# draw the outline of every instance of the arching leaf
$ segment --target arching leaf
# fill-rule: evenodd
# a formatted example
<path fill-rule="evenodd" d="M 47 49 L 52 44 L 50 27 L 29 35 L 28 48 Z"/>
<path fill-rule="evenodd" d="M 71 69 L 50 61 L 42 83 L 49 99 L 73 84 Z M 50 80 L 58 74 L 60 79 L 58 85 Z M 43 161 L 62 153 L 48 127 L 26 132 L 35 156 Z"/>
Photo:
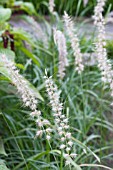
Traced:
<path fill-rule="evenodd" d="M 2 138 L 0 138 L 0 154 L 7 156 L 6 152 L 5 151 L 4 144 Z"/>
<path fill-rule="evenodd" d="M 1 24 L 8 20 L 11 16 L 11 9 L 9 8 L 0 8 L 0 24 Z"/>

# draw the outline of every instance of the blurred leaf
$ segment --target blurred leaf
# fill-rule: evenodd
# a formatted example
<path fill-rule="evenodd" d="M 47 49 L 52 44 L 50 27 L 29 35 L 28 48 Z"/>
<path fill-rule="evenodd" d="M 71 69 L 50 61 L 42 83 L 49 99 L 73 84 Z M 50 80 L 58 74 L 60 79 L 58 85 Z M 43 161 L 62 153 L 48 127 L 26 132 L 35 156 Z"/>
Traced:
<path fill-rule="evenodd" d="M 0 75 L 0 80 L 4 80 L 7 81 L 8 79 L 4 76 Z"/>
<path fill-rule="evenodd" d="M 17 6 L 21 6 L 23 3 L 23 1 L 15 1 L 14 5 Z"/>
<path fill-rule="evenodd" d="M 93 155 L 100 164 L 100 158 L 88 147 L 83 143 L 82 142 L 78 140 L 73 137 L 73 140 L 81 147 Z"/>
<path fill-rule="evenodd" d="M 113 170 L 113 168 L 108 167 L 103 165 L 93 164 L 82 164 L 79 166 L 84 167 L 94 167 L 94 168 L 98 167 L 110 170 Z"/>
<path fill-rule="evenodd" d="M 11 16 L 11 9 L 9 8 L 0 8 L 0 24 L 3 23 L 8 20 Z"/>
<path fill-rule="evenodd" d="M 33 54 L 28 50 L 26 48 L 20 47 L 20 50 L 24 52 L 29 58 L 31 58 L 34 63 L 38 66 L 40 66 L 40 64 L 38 60 L 34 54 Z"/>
<path fill-rule="evenodd" d="M 8 2 L 10 0 L 0 0 L 0 4 L 4 4 Z"/>
<path fill-rule="evenodd" d="M 25 31 L 21 29 L 17 28 L 19 29 L 15 28 L 17 29 L 12 29 L 14 30 L 10 32 L 13 34 L 14 34 L 15 38 L 15 40 L 22 40 L 26 41 L 31 45 L 34 47 L 35 46 L 34 42 L 31 37 L 30 34 L 29 34 Z"/>
<path fill-rule="evenodd" d="M 27 82 L 29 87 L 29 89 L 30 87 L 32 91 L 37 98 L 43 101 L 44 101 L 44 100 L 36 88 L 28 81 L 24 78 Z"/>
<path fill-rule="evenodd" d="M 12 51 L 8 49 L 0 48 L 0 55 L 1 55 L 5 54 L 9 60 L 14 61 L 15 57 L 15 53 Z M 0 63 L 2 63 L 2 58 L 0 56 Z"/>
<path fill-rule="evenodd" d="M 28 2 L 24 2 L 21 7 L 21 8 L 31 15 L 36 13 L 35 9 L 32 3 Z"/>
<path fill-rule="evenodd" d="M 20 6 L 20 9 L 23 10 L 29 14 L 29 15 L 36 14 L 36 12 L 34 7 L 32 3 L 30 2 L 17 1 L 16 3 L 15 1 L 15 6 Z"/>
<path fill-rule="evenodd" d="M 7 156 L 7 155 L 4 148 L 3 140 L 2 140 L 0 136 L 0 154 Z"/>
<path fill-rule="evenodd" d="M 61 151 L 57 150 L 52 150 L 50 151 L 45 151 L 30 157 L 31 158 L 29 158 L 25 161 L 28 162 L 28 167 L 30 163 L 30 161 L 38 160 L 39 159 L 45 155 L 52 154 L 56 154 L 61 155 Z M 75 169 L 73 170 L 81 170 L 80 166 L 78 165 L 70 158 L 69 160 L 72 165 L 73 165 Z M 14 170 L 18 170 L 19 168 L 25 164 L 24 160 L 23 162 L 22 162 L 14 168 Z M 26 170 L 26 169 L 25 168 L 25 170 Z"/>
<path fill-rule="evenodd" d="M 25 68 L 23 64 L 18 64 L 20 63 L 16 64 L 15 63 L 16 67 L 18 67 L 20 69 L 25 70 Z"/>
<path fill-rule="evenodd" d="M 5 164 L 1 165 L 0 166 L 0 170 L 9 170 L 6 166 Z"/>

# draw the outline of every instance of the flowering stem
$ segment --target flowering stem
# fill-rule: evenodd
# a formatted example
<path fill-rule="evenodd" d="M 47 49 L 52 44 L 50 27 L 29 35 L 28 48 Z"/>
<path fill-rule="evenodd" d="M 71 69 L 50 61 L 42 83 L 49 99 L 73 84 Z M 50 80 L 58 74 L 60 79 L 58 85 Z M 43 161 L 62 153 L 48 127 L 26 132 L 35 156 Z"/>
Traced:
<path fill-rule="evenodd" d="M 60 170 L 63 170 L 63 151 L 61 151 L 61 155 L 60 164 Z"/>
<path fill-rule="evenodd" d="M 46 141 L 46 150 L 49 151 L 50 151 L 49 141 L 47 139 Z M 50 161 L 50 154 L 48 154 L 47 157 L 47 163 L 51 162 Z M 46 169 L 48 170 L 48 168 Z"/>

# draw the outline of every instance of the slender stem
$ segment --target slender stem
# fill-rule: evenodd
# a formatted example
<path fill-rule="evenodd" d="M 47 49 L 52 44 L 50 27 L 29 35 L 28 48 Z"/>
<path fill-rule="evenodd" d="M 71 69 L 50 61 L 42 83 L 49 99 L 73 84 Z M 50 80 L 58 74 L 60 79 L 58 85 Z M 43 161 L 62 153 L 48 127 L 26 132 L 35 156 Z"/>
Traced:
<path fill-rule="evenodd" d="M 63 151 L 61 151 L 61 155 L 60 164 L 60 170 L 63 170 Z"/>
<path fill-rule="evenodd" d="M 50 151 L 50 148 L 48 140 L 46 140 L 46 150 L 49 151 Z M 47 163 L 50 163 L 50 154 L 48 154 L 47 157 Z M 48 166 L 46 170 L 50 170 L 48 168 Z"/>

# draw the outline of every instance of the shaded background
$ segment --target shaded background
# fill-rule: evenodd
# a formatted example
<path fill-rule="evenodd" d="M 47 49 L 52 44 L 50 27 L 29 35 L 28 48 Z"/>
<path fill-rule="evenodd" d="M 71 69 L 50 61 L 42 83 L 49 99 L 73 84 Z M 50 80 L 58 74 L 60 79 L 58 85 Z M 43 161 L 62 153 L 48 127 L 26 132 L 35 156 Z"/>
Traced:
<path fill-rule="evenodd" d="M 87 16 L 91 16 L 93 13 L 94 6 L 96 5 L 96 0 L 89 0 L 87 5 L 85 6 L 84 7 L 83 0 L 55 0 L 56 7 L 54 8 L 60 13 L 58 14 L 62 14 L 64 11 L 65 10 L 71 15 L 76 15 L 85 16 L 83 15 Z M 45 14 L 48 14 L 48 11 L 46 6 L 47 6 L 48 1 L 46 0 L 29 0 L 30 3 L 31 1 L 34 5 L 37 11 Z M 105 13 L 107 10 L 109 5 L 110 9 L 113 9 L 113 0 L 108 0 L 106 4 L 106 6 Z M 27 2 L 27 0 L 22 0 L 25 2 Z M 45 8 L 44 6 L 45 4 Z"/>

